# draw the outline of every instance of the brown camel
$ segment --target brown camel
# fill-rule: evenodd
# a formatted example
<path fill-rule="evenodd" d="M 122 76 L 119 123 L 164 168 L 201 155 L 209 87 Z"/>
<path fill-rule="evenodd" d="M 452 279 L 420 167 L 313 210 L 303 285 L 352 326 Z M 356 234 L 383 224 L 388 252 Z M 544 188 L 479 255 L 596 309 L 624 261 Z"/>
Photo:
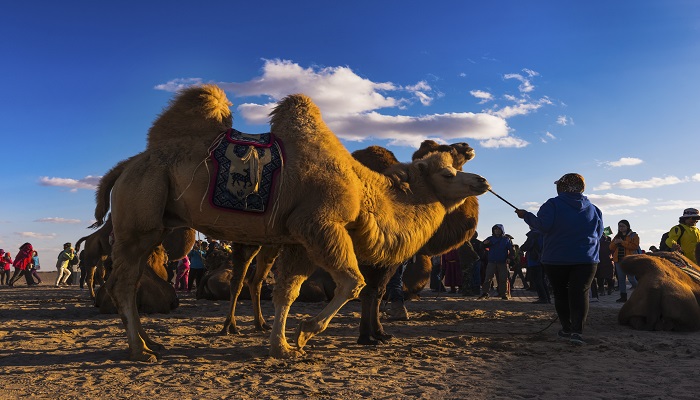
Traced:
<path fill-rule="evenodd" d="M 688 331 L 695 331 L 700 330 L 700 268 L 686 257 L 676 252 L 657 252 L 653 253 L 628 256 L 622 260 L 621 267 L 625 273 L 635 275 L 639 284 L 619 311 L 618 318 L 620 324 L 629 325 L 634 329 L 643 330 Z"/>
<path fill-rule="evenodd" d="M 167 277 L 167 272 L 164 266 L 167 261 L 167 256 L 163 247 L 159 245 L 149 258 L 148 263 L 149 267 L 145 269 L 139 283 L 140 286 L 136 296 L 137 309 L 141 313 L 168 313 L 172 310 L 178 307 L 179 303 L 175 290 L 170 283 L 166 281 Z M 117 308 L 112 299 L 106 291 L 106 286 L 102 285 L 98 291 L 95 300 L 95 306 L 99 308 L 100 312 L 104 314 L 114 314 L 118 312 Z"/>
<path fill-rule="evenodd" d="M 193 228 L 205 234 L 254 247 L 262 245 L 284 245 L 274 293 L 275 319 L 270 339 L 270 354 L 275 357 L 293 357 L 301 354 L 308 340 L 325 329 L 332 318 L 348 300 L 356 298 L 365 284 L 358 267 L 358 259 L 367 264 L 396 265 L 419 250 L 434 233 L 446 215 L 464 202 L 467 197 L 483 194 L 490 186 L 478 175 L 455 171 L 451 154 L 436 152 L 412 163 L 396 165 L 391 178 L 374 172 L 355 161 L 322 120 L 318 109 L 307 96 L 290 95 L 279 103 L 271 115 L 271 133 L 283 146 L 285 157 L 284 166 L 273 189 L 272 207 L 261 213 L 225 212 L 204 201 L 211 180 L 208 154 L 213 144 L 218 144 L 231 125 L 230 104 L 221 90 L 212 84 L 185 89 L 158 118 L 149 132 L 149 148 L 131 159 L 114 183 L 111 204 L 114 228 L 113 273 L 105 286 L 116 303 L 126 328 L 131 360 L 156 361 L 159 345 L 150 339 L 141 325 L 135 302 L 137 284 L 150 256 L 173 228 Z M 286 319 L 301 283 L 319 265 L 330 273 L 337 285 L 334 298 L 319 315 L 299 324 L 294 347 L 288 344 L 285 334 Z M 109 205 L 99 204 L 96 209 L 108 209 Z M 251 259 L 258 251 L 248 252 Z"/>
<path fill-rule="evenodd" d="M 384 296 L 386 284 L 398 266 L 360 265 L 360 270 L 367 285 L 360 294 L 363 305 L 358 343 L 363 344 L 376 344 L 377 340 L 372 340 L 370 336 L 382 341 L 390 340 L 392 336 L 384 332 L 379 317 L 380 300 Z M 429 260 L 425 253 L 440 254 L 462 244 L 465 238 L 470 238 L 477 224 L 478 212 L 478 202 L 475 197 L 469 197 L 458 210 L 449 214 L 443 222 L 428 246 L 422 249 L 416 259 L 420 261 Z M 238 333 L 235 315 L 237 300 L 242 288 L 243 272 L 234 275 L 233 270 L 245 271 L 246 266 L 240 264 L 247 257 L 242 257 L 240 262 L 232 266 L 232 271 L 225 273 L 219 271 L 216 275 L 218 279 L 211 282 L 210 286 L 219 285 L 211 290 L 222 295 L 230 293 L 230 308 L 220 334 Z M 254 313 L 254 326 L 259 330 L 271 329 L 261 314 L 260 299 L 261 281 L 269 272 L 277 255 L 276 251 L 264 248 L 258 255 L 256 264 L 263 267 L 256 269 L 256 277 L 246 280 L 253 303 Z M 332 299 L 335 286 L 331 277 L 325 270 L 317 270 L 301 285 L 298 301 L 327 301 Z M 390 167 L 399 163 L 392 152 L 380 146 L 371 146 L 351 153 L 353 157 L 364 165 L 376 172 L 392 174 Z M 459 143 L 451 145 L 440 145 L 431 140 L 425 140 L 413 156 L 414 160 L 436 151 L 450 153 L 453 158 L 453 167 L 460 170 L 465 163 L 474 157 L 474 151 L 467 143 Z M 425 285 L 425 269 L 418 270 L 414 268 L 408 268 L 408 278 L 415 277 L 420 281 L 413 285 Z M 230 276 L 232 281 L 225 282 Z M 427 279 L 430 272 L 428 268 Z"/>

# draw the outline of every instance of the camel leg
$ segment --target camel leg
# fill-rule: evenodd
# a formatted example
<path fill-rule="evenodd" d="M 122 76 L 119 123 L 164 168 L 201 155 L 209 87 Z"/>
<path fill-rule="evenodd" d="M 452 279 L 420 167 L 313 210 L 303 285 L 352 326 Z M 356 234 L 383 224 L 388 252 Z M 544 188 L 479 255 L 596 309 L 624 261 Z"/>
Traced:
<path fill-rule="evenodd" d="M 91 299 L 95 300 L 94 280 L 94 276 L 96 268 L 96 266 L 89 266 L 87 270 L 87 274 L 85 282 L 89 290 Z"/>
<path fill-rule="evenodd" d="M 306 353 L 300 348 L 295 348 L 289 345 L 286 338 L 286 322 L 291 305 L 298 296 L 302 283 L 308 278 L 315 268 L 307 257 L 304 249 L 300 246 L 285 246 L 281 253 L 275 285 L 273 289 L 273 301 L 275 308 L 275 314 L 270 337 L 270 356 L 277 358 L 292 358 L 301 356 Z"/>
<path fill-rule="evenodd" d="M 224 323 L 223 328 L 220 332 L 221 335 L 228 335 L 229 333 L 238 334 L 239 331 L 236 325 L 235 312 L 238 297 L 242 289 L 244 279 L 250 263 L 260 250 L 261 246 L 254 246 L 238 244 L 233 244 L 232 248 L 233 268 L 233 275 L 230 282 L 230 305 L 229 312 Z"/>
<path fill-rule="evenodd" d="M 151 347 L 161 347 L 149 339 L 141 325 L 136 302 L 136 293 L 139 280 L 147 263 L 147 259 L 150 254 L 146 243 L 153 243 L 149 246 L 152 250 L 160 240 L 160 232 L 150 232 L 152 233 L 139 235 L 138 240 L 124 241 L 117 240 L 114 245 L 113 252 L 114 257 L 112 275 L 107 283 L 106 289 L 114 301 L 126 329 L 131 361 L 155 362 L 159 356 Z"/>
<path fill-rule="evenodd" d="M 256 269 L 254 278 L 248 281 L 247 284 L 251 295 L 251 299 L 253 307 L 254 325 L 256 330 L 261 331 L 266 331 L 272 328 L 266 323 L 262 313 L 260 299 L 263 282 L 268 275 L 281 249 L 277 246 L 264 246 L 258 254 L 256 261 Z"/>
<path fill-rule="evenodd" d="M 372 333 L 372 326 L 371 321 L 372 307 L 376 300 L 378 295 L 376 287 L 370 287 L 369 285 L 362 289 L 360 294 L 361 306 L 361 317 L 359 329 L 360 331 L 359 337 L 357 343 L 364 345 L 377 345 L 379 341 L 371 339 Z"/>

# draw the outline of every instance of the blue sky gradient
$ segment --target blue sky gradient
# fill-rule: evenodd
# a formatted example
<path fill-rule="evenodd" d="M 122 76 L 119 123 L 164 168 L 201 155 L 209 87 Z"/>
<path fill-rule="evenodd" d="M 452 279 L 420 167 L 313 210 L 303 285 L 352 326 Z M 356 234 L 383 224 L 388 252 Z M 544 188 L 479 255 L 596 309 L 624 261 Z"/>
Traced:
<path fill-rule="evenodd" d="M 614 227 L 620 219 L 628 219 L 645 247 L 658 243 L 661 234 L 675 224 L 685 207 L 700 207 L 700 163 L 697 156 L 700 80 L 700 3 L 689 0 L 644 1 L 493 1 L 278 2 L 184 1 L 113 2 L 65 1 L 14 2 L 3 6 L 0 15 L 0 73 L 5 77 L 0 95 L 0 137 L 5 148 L 0 177 L 5 189 L 0 197 L 0 247 L 14 254 L 24 241 L 32 242 L 46 261 L 52 263 L 62 244 L 92 233 L 95 182 L 115 163 L 145 149 L 146 131 L 180 86 L 199 83 L 216 83 L 225 88 L 233 106 L 235 129 L 260 133 L 269 129 L 264 116 L 271 104 L 288 93 L 304 92 L 320 105 L 324 118 L 350 151 L 376 144 L 388 147 L 402 161 L 408 161 L 419 142 L 427 138 L 446 142 L 467 141 L 478 154 L 465 168 L 488 178 L 496 192 L 520 207 L 535 211 L 546 199 L 556 194 L 553 181 L 566 172 L 578 172 L 586 176 L 588 197 L 603 210 L 606 225 Z M 522 244 L 527 228 L 510 207 L 488 193 L 481 197 L 480 238 L 484 239 L 498 222 Z"/>

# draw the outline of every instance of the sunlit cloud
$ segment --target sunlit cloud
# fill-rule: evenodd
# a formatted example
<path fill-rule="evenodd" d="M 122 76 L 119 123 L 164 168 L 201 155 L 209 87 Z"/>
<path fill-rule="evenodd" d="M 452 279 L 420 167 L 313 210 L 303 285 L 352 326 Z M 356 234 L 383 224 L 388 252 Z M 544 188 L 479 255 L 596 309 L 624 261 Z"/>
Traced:
<path fill-rule="evenodd" d="M 536 202 L 525 202 L 524 204 L 523 202 L 524 209 L 528 211 L 535 212 L 539 211 L 540 206 L 541 208 L 542 203 Z"/>
<path fill-rule="evenodd" d="M 599 208 L 607 210 L 607 212 L 612 212 L 612 208 L 629 207 L 635 207 L 649 204 L 649 200 L 645 198 L 637 198 L 629 196 L 613 194 L 614 193 L 607 193 L 602 195 L 594 194 L 588 194 L 587 197 Z"/>
<path fill-rule="evenodd" d="M 616 161 L 605 161 L 600 163 L 600 165 L 611 167 L 636 166 L 643 163 L 642 159 L 630 157 L 623 157 Z"/>
<path fill-rule="evenodd" d="M 406 112 L 396 116 L 395 110 L 402 111 L 412 107 L 428 106 L 436 99 L 444 96 L 425 80 L 403 85 L 392 82 L 376 82 L 358 75 L 349 66 L 321 67 L 314 66 L 305 68 L 289 60 L 272 59 L 265 60 L 259 76 L 243 82 L 216 82 L 219 86 L 236 98 L 245 98 L 245 102 L 237 106 L 236 111 L 248 124 L 268 124 L 270 113 L 278 101 L 290 94 L 303 93 L 309 96 L 319 107 L 328 126 L 341 138 L 352 141 L 363 141 L 372 138 L 388 140 L 390 144 L 416 146 L 426 138 L 444 142 L 473 139 L 486 147 L 526 147 L 528 142 L 513 136 L 505 119 L 519 115 L 526 115 L 552 102 L 545 96 L 533 101 L 525 94 L 521 98 L 511 97 L 515 104 L 480 112 L 458 112 L 443 114 L 419 114 Z M 530 79 L 540 74 L 532 70 L 523 69 L 521 74 L 507 74 L 504 79 L 517 79 L 520 83 L 520 93 L 529 93 L 534 89 Z M 160 90 L 177 90 L 190 83 L 198 84 L 203 82 L 198 78 L 180 78 L 155 87 Z M 475 89 L 469 93 L 484 102 L 494 100 L 494 94 Z M 383 110 L 392 111 L 388 116 Z"/>
<path fill-rule="evenodd" d="M 50 217 L 48 218 L 41 218 L 34 221 L 35 222 L 44 222 L 48 223 L 65 224 L 77 224 L 81 222 L 81 220 L 77 219 L 69 219 L 57 217 Z"/>
<path fill-rule="evenodd" d="M 71 178 L 45 177 L 40 177 L 39 184 L 42 186 L 52 186 L 69 188 L 71 192 L 75 192 L 79 189 L 84 189 L 95 190 L 102 176 L 91 176 L 89 175 L 84 178 L 76 180 Z"/>
<path fill-rule="evenodd" d="M 469 93 L 474 97 L 480 99 L 479 105 L 487 102 L 493 100 L 493 96 L 491 93 L 479 90 L 473 90 Z"/>
<path fill-rule="evenodd" d="M 700 200 L 669 200 L 660 202 L 653 208 L 660 211 L 664 211 L 677 210 L 680 212 L 686 208 L 692 207 L 696 207 L 700 204 Z"/>
<path fill-rule="evenodd" d="M 593 188 L 593 190 L 607 190 L 612 188 L 625 189 L 648 189 L 688 182 L 691 178 L 678 178 L 674 176 L 670 176 L 662 178 L 656 178 L 656 177 L 643 181 L 635 181 L 628 179 L 622 179 L 615 183 L 603 182 L 598 186 Z"/>
<path fill-rule="evenodd" d="M 698 174 L 694 174 L 691 178 L 693 181 L 700 182 L 700 173 L 696 173 Z"/>
<path fill-rule="evenodd" d="M 33 232 L 16 232 L 16 234 L 23 238 L 40 239 L 52 239 L 58 236 L 56 235 L 58 234 L 52 233 L 46 234 Z"/>

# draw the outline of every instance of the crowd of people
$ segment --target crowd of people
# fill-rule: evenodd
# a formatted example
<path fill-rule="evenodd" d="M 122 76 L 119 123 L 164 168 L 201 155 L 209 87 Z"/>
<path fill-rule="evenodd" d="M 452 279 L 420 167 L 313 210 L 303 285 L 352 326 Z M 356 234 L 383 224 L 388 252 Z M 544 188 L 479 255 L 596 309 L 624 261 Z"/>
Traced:
<path fill-rule="evenodd" d="M 430 286 L 434 291 L 449 291 L 486 300 L 495 291 L 502 300 L 511 299 L 511 290 L 519 277 L 523 289 L 537 293 L 536 304 L 550 304 L 554 298 L 554 306 L 561 323 L 558 337 L 576 344 L 583 344 L 583 330 L 590 302 L 619 290 L 621 304 L 628 300 L 628 282 L 632 289 L 637 285 L 636 277 L 625 274 L 619 264 L 625 257 L 645 252 L 640 248 L 640 238 L 627 219 L 619 220 L 615 235 L 610 227 L 604 227 L 601 211 L 584 196 L 585 178 L 577 173 L 567 173 L 555 182 L 557 195 L 544 203 L 536 214 L 520 209 L 514 211 L 529 227 L 526 241 L 520 246 L 513 243 L 513 237 L 507 234 L 502 224 L 493 225 L 489 236 L 480 242 L 476 231 L 471 239 L 458 248 L 433 259 L 433 272 Z M 168 280 L 178 291 L 190 291 L 199 284 L 204 274 L 206 256 L 218 248 L 231 252 L 230 243 L 208 239 L 208 242 L 197 240 L 185 258 L 167 264 Z M 679 251 L 696 264 L 695 249 L 700 239 L 697 223 L 700 218 L 699 209 L 687 208 L 674 226 L 662 237 L 658 247 L 652 246 L 649 251 Z M 0 249 L 0 285 L 13 286 L 23 276 L 28 286 L 40 284 L 41 280 L 37 272 L 40 268 L 39 256 L 30 243 L 24 243 L 13 260 L 11 253 Z M 71 267 L 79 264 L 80 259 L 70 243 L 65 243 L 56 260 L 57 277 L 53 286 L 58 287 L 70 284 Z M 408 315 L 403 302 L 401 277 L 407 263 L 403 264 L 387 284 L 388 297 L 393 306 L 390 315 L 407 320 Z M 86 267 L 82 265 L 80 284 L 82 289 L 85 279 Z M 12 265 L 15 270 L 10 277 Z"/>

